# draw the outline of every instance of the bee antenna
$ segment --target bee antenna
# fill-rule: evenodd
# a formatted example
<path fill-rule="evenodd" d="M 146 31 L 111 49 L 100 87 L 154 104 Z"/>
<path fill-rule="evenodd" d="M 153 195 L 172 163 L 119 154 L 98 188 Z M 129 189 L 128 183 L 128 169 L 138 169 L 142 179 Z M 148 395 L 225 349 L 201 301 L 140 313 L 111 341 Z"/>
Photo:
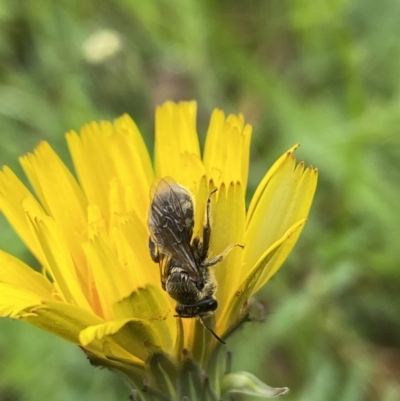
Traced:
<path fill-rule="evenodd" d="M 205 322 L 202 316 L 200 315 L 198 315 L 199 318 L 201 322 L 207 330 L 209 330 L 216 339 L 223 344 L 226 344 L 226 342 L 221 339 Z"/>

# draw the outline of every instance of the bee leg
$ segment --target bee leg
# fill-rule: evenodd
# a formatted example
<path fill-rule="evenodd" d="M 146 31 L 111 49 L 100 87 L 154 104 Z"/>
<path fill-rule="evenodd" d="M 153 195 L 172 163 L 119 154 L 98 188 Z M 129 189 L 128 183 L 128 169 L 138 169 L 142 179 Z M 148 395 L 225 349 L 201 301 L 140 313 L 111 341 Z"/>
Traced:
<path fill-rule="evenodd" d="M 193 238 L 191 245 L 194 255 L 196 261 L 200 264 L 202 262 L 200 261 L 205 259 L 204 258 L 202 259 L 202 256 L 203 244 L 200 238 L 198 237 L 194 237 L 196 238 Z"/>
<path fill-rule="evenodd" d="M 199 245 L 201 248 L 199 247 L 199 255 L 201 260 L 203 260 L 207 257 L 209 249 L 210 242 L 211 236 L 211 219 L 210 215 L 211 211 L 211 197 L 217 190 L 218 189 L 214 189 L 209 195 L 207 201 L 206 207 L 205 220 L 203 226 L 203 237 L 202 241 L 199 241 Z"/>
<path fill-rule="evenodd" d="M 203 267 L 209 267 L 219 263 L 228 255 L 233 248 L 237 246 L 241 248 L 245 248 L 243 247 L 245 246 L 237 243 L 235 244 L 231 244 L 219 255 L 207 261 L 205 261 L 200 265 Z"/>
<path fill-rule="evenodd" d="M 221 343 L 225 345 L 226 343 L 223 339 L 218 336 L 211 328 L 211 327 L 207 325 L 202 316 L 203 315 L 198 315 L 198 317 L 201 322 L 206 329 Z"/>
<path fill-rule="evenodd" d="M 156 244 L 154 242 L 150 237 L 149 240 L 149 245 L 150 255 L 152 259 L 155 263 L 159 263 L 160 261 L 160 259 Z"/>

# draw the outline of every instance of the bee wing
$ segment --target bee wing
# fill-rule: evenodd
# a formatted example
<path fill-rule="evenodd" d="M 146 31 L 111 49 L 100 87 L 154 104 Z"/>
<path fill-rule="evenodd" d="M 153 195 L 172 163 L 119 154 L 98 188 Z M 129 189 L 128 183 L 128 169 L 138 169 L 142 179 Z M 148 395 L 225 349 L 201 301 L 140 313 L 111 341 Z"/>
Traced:
<path fill-rule="evenodd" d="M 200 278 L 200 274 L 190 245 L 192 237 L 194 224 L 194 206 L 191 194 L 183 187 L 178 184 L 170 178 L 166 177 L 156 182 L 152 188 L 152 198 L 148 220 L 148 224 L 152 238 L 162 252 L 168 255 L 183 266 L 189 269 L 196 277 Z"/>

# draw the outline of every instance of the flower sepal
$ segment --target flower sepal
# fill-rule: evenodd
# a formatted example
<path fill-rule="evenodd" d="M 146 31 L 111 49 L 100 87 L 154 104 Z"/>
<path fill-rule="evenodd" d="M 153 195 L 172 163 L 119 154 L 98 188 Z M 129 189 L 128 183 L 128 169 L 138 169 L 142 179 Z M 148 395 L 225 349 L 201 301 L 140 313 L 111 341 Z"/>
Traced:
<path fill-rule="evenodd" d="M 104 358 L 99 356 L 84 347 L 80 347 L 85 354 L 91 365 L 95 367 L 106 367 L 120 375 L 128 382 L 130 386 L 134 386 L 143 381 L 144 370 L 142 365 L 136 364 L 129 360 L 126 360 L 113 356 L 111 351 L 107 342 L 104 342 Z"/>
<path fill-rule="evenodd" d="M 225 398 L 229 394 L 237 393 L 263 398 L 276 398 L 286 394 L 290 391 L 287 387 L 279 388 L 270 387 L 252 374 L 244 371 L 225 374 L 222 380 L 222 393 Z"/>
<path fill-rule="evenodd" d="M 146 362 L 144 375 L 141 381 L 135 380 L 135 390 L 132 391 L 130 398 L 135 401 L 220 401 L 221 397 L 212 388 L 212 383 L 206 373 L 190 352 L 185 350 L 177 361 L 169 355 L 161 351 L 156 351 L 150 356 Z"/>
<path fill-rule="evenodd" d="M 155 351 L 148 359 L 146 363 L 146 370 L 149 378 L 146 381 L 146 387 L 156 388 L 164 395 L 168 394 L 172 397 L 176 398 L 176 382 L 179 371 L 176 361 L 167 354 L 161 351 Z"/>

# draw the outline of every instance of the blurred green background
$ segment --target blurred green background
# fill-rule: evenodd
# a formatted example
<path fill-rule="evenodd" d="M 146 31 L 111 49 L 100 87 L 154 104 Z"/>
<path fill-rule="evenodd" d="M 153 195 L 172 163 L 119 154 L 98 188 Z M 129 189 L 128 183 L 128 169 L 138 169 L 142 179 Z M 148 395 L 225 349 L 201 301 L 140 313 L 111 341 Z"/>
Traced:
<path fill-rule="evenodd" d="M 258 296 L 269 312 L 265 323 L 245 328 L 231 344 L 235 370 L 248 369 L 273 386 L 290 386 L 291 390 L 285 401 L 400 401 L 400 207 L 400 2 L 393 0 L 266 0 L 250 1 L 150 0 L 50 1 L 8 0 L 0 2 L 0 165 L 7 164 L 21 175 L 17 157 L 31 150 L 42 140 L 47 140 L 70 164 L 63 133 L 94 119 L 112 119 L 127 111 L 136 121 L 152 148 L 155 106 L 166 100 L 198 99 L 198 129 L 203 141 L 210 113 L 216 106 L 228 112 L 242 112 L 254 128 L 249 189 L 250 195 L 271 163 L 294 143 L 301 142 L 297 157 L 319 168 L 320 179 L 314 206 L 300 241 L 283 268 Z M 80 349 L 23 323 L 1 319 L 0 324 L 0 401 L 22 401 L 125 400 L 129 390 L 108 371 L 91 368 Z M 3 218 L 0 222 L 0 247 L 36 265 Z"/>

